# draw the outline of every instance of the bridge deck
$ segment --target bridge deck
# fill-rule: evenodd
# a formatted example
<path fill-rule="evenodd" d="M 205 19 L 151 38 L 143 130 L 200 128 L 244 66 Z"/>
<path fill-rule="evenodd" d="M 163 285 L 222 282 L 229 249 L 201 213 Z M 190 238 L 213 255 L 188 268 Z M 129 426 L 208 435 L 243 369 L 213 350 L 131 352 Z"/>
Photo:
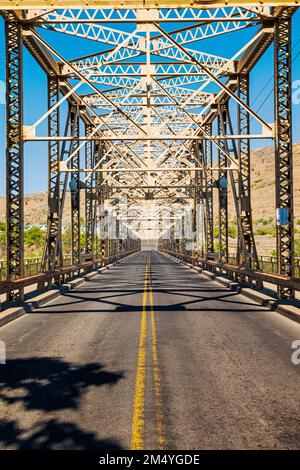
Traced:
<path fill-rule="evenodd" d="M 8 364 L 1 367 L 0 391 L 0 448 L 117 448 L 141 447 L 148 449 L 163 447 L 170 449 L 221 448 L 298 448 L 300 440 L 299 403 L 300 367 L 291 363 L 291 342 L 300 338 L 300 325 L 261 307 L 156 252 L 140 252 L 72 292 L 1 328 L 0 339 L 6 341 Z"/>

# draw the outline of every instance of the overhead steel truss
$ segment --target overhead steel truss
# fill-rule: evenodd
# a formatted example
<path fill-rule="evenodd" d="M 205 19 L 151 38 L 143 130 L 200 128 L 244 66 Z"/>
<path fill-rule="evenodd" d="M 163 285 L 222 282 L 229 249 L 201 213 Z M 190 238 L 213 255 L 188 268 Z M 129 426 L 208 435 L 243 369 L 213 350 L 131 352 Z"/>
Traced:
<path fill-rule="evenodd" d="M 244 0 L 198 0 L 194 1 L 188 0 L 159 0 L 122 0 L 122 7 L 126 9 L 134 9 L 138 8 L 145 9 L 169 8 L 176 9 L 193 7 L 196 8 L 219 7 L 237 6 L 254 6 L 261 7 L 261 5 L 272 6 L 280 6 L 283 4 L 290 6 L 295 6 L 298 2 L 294 0 L 258 0 L 254 1 Z M 60 8 L 68 8 L 72 9 L 79 8 L 94 8 L 98 7 L 102 9 L 106 8 L 111 9 L 120 9 L 120 3 L 116 1 L 106 0 L 34 0 L 23 0 L 21 5 L 19 0 L 1 0 L 0 7 L 9 10 L 25 9 Z"/>
<path fill-rule="evenodd" d="M 179 200 L 193 207 L 193 228 L 196 223 L 196 204 L 203 206 L 204 239 L 201 246 L 201 257 L 218 259 L 219 266 L 228 266 L 228 193 L 232 195 L 238 230 L 237 263 L 240 268 L 252 273 L 260 270 L 252 224 L 251 197 L 251 166 L 250 143 L 252 139 L 270 139 L 275 145 L 277 239 L 278 274 L 292 279 L 294 249 L 291 105 L 291 20 L 297 8 L 297 1 L 213 1 L 181 2 L 166 0 L 159 2 L 132 0 L 122 2 L 122 8 L 109 1 L 94 2 L 42 0 L 0 1 L 6 34 L 7 106 L 7 261 L 9 279 L 23 277 L 23 146 L 26 141 L 48 141 L 48 229 L 42 264 L 43 271 L 62 269 L 63 250 L 61 235 L 65 198 L 69 187 L 71 195 L 72 263 L 78 266 L 83 259 L 107 258 L 110 252 L 116 257 L 123 244 L 119 240 L 123 226 L 119 208 L 117 204 L 116 238 L 108 241 L 103 235 L 111 230 L 105 219 L 106 203 L 117 196 L 127 196 L 130 209 L 143 198 L 146 206 L 155 212 Z M 48 110 L 35 122 L 24 126 L 22 110 L 22 53 L 24 44 L 48 76 Z M 275 47 L 274 125 L 269 123 L 250 106 L 249 91 L 252 69 L 273 42 Z M 239 35 L 235 53 L 229 57 L 225 48 L 218 54 L 201 50 L 205 41 L 217 36 L 238 34 L 246 28 L 252 31 L 243 41 Z M 70 58 L 66 41 L 59 52 L 50 40 L 60 33 L 93 43 L 95 53 Z M 81 244 L 80 200 L 84 194 L 85 243 Z M 286 283 L 278 288 L 278 297 L 293 297 L 295 290 Z M 48 135 L 40 135 L 39 126 L 46 118 L 48 122 Z M 214 240 L 214 214 L 218 220 L 218 248 Z M 138 234 L 133 218 L 129 218 L 128 229 Z M 260 130 L 254 134 L 250 125 L 252 119 Z M 168 221 L 169 233 L 175 235 L 174 223 Z M 169 245 L 183 248 L 183 244 L 171 240 Z M 252 275 L 257 287 L 261 289 L 262 283 Z M 137 209 L 136 220 L 142 217 Z"/>

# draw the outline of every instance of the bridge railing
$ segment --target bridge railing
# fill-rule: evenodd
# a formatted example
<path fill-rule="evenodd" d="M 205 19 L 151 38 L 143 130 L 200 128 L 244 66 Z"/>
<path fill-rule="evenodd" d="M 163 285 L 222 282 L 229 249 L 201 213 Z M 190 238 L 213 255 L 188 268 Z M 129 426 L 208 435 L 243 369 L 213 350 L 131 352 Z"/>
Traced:
<path fill-rule="evenodd" d="M 24 263 L 24 277 L 32 276 L 42 272 L 42 257 L 28 257 L 30 258 L 25 258 Z M 7 264 L 6 260 L 0 260 L 0 281 L 3 281 L 7 279 Z M 63 260 L 63 266 L 66 267 L 71 265 L 71 256 L 65 256 Z"/>
<path fill-rule="evenodd" d="M 277 258 L 273 256 L 267 255 L 259 255 L 258 258 L 260 269 L 264 272 L 276 274 L 277 272 Z M 295 277 L 300 277 L 300 257 L 295 257 L 294 259 L 294 263 Z M 229 264 L 236 265 L 237 263 L 237 259 L 235 254 L 229 254 L 228 260 Z"/>
<path fill-rule="evenodd" d="M 31 257 L 24 260 L 24 277 L 28 277 L 36 275 L 42 273 L 42 257 Z M 0 260 L 0 281 L 5 281 L 7 278 L 7 264 L 6 260 Z M 63 262 L 63 268 L 70 267 L 72 264 L 72 259 L 70 255 L 64 257 Z M 102 256 L 101 261 L 107 261 L 108 263 L 113 262 L 118 259 L 118 255 L 112 256 Z M 88 256 L 83 254 L 81 257 L 81 262 L 90 261 L 91 259 L 91 255 Z"/>
<path fill-rule="evenodd" d="M 232 279 L 238 281 L 246 281 L 249 285 L 254 281 L 258 281 L 268 283 L 277 286 L 290 288 L 296 291 L 300 291 L 300 281 L 299 274 L 292 277 L 276 273 L 270 270 L 275 270 L 275 263 L 272 257 L 265 257 L 268 258 L 260 261 L 265 264 L 264 265 L 265 270 L 252 270 L 237 265 L 235 256 L 229 257 L 228 263 L 222 263 L 215 259 L 211 259 L 201 258 L 200 255 L 193 252 L 181 252 L 165 249 L 161 249 L 161 251 L 169 254 L 181 260 L 208 270 L 220 275 L 227 275 Z M 297 256 L 297 268 L 299 271 L 299 259 Z"/>
<path fill-rule="evenodd" d="M 7 279 L 7 271 L 6 262 L 2 260 L 0 262 L 0 270 L 1 274 L 0 285 L 0 295 L 7 294 L 9 300 L 22 300 L 24 296 L 24 288 L 34 285 L 38 286 L 38 290 L 45 290 L 56 284 L 62 284 L 73 277 L 85 273 L 92 271 L 117 261 L 138 251 L 138 249 L 131 249 L 131 250 L 114 253 L 108 256 L 102 256 L 96 259 L 84 260 L 84 254 L 82 257 L 82 261 L 80 264 L 72 265 L 70 256 L 66 256 L 64 260 L 64 265 L 62 268 L 52 271 L 41 272 L 41 258 L 39 257 L 26 259 L 25 266 L 26 266 L 24 276 L 17 279 Z M 16 299 L 14 299 L 14 293 L 16 293 Z"/>

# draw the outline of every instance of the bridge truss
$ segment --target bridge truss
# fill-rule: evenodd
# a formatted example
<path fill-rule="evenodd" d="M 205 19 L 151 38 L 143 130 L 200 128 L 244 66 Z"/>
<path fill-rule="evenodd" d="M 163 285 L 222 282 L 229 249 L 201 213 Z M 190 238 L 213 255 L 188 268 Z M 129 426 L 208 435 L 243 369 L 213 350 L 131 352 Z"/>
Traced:
<path fill-rule="evenodd" d="M 62 221 L 67 189 L 71 189 L 72 265 L 76 271 L 87 260 L 91 265 L 138 248 L 143 213 L 139 207 L 150 205 L 157 220 L 160 248 L 253 284 L 260 289 L 264 280 L 277 285 L 279 298 L 292 298 L 299 282 L 294 277 L 294 252 L 291 99 L 291 24 L 298 2 L 275 1 L 271 2 L 218 1 L 175 4 L 170 0 L 158 2 L 123 1 L 121 9 L 109 2 L 90 2 L 70 1 L 24 0 L 20 2 L 1 0 L 0 7 L 5 22 L 7 87 L 6 140 L 7 202 L 7 270 L 10 293 L 13 288 L 22 296 L 24 269 L 24 198 L 23 189 L 24 145 L 28 142 L 48 142 L 48 229 L 42 264 L 42 281 L 58 277 L 63 269 Z M 260 270 L 251 215 L 251 140 L 268 139 L 275 144 L 277 276 L 268 275 Z M 47 75 L 48 109 L 35 123 L 23 123 L 23 50 L 25 46 Z M 274 123 L 269 123 L 250 106 L 249 85 L 253 68 L 273 43 L 274 47 Z M 176 202 L 192 206 L 192 219 L 196 218 L 196 207 L 202 207 L 202 240 L 189 250 L 176 233 L 177 218 L 173 207 Z M 230 264 L 228 248 L 228 191 L 232 194 L 238 230 L 236 262 Z M 115 223 L 115 235 L 103 237 L 103 226 L 107 201 L 115 205 L 117 217 L 106 224 L 106 232 Z M 93 52 L 74 57 L 67 47 L 75 37 L 87 42 Z M 124 226 L 119 201 L 125 197 L 132 213 L 126 220 L 127 239 L 119 235 Z M 235 50 L 230 56 L 222 44 L 223 36 L 239 34 Z M 209 40 L 219 37 L 219 54 L 207 52 Z M 85 246 L 83 251 L 80 243 L 82 215 L 84 216 Z M 41 135 L 40 125 L 48 121 L 47 135 Z M 214 240 L 214 224 L 217 219 L 219 243 Z M 168 219 L 161 217 L 161 212 L 169 206 Z M 83 195 L 85 207 L 84 214 L 80 214 Z M 58 36 L 63 47 L 56 48 Z"/>

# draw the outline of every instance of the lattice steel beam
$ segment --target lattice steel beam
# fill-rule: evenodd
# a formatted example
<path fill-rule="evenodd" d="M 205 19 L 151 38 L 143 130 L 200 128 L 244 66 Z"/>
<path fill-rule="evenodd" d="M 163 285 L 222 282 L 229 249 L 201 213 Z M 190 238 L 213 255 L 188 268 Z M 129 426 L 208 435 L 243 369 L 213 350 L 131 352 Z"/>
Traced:
<path fill-rule="evenodd" d="M 82 24 L 89 23 L 93 24 L 102 23 L 133 23 L 131 22 L 144 23 L 146 15 L 151 15 L 151 19 L 158 18 L 160 22 L 170 22 L 174 23 L 178 22 L 201 23 L 201 25 L 206 25 L 217 22 L 221 24 L 225 24 L 225 29 L 227 28 L 226 23 L 242 22 L 249 20 L 259 20 L 263 18 L 268 18 L 270 15 L 270 7 L 255 7 L 246 9 L 234 6 L 229 8 L 211 8 L 207 9 L 187 8 L 174 9 L 173 8 L 153 10 L 133 9 L 106 9 L 102 8 L 92 9 L 84 9 L 75 11 L 71 10 L 61 10 L 34 12 L 30 11 L 26 12 L 25 19 L 32 19 L 37 22 L 46 23 L 67 23 L 74 24 L 78 23 Z"/>
<path fill-rule="evenodd" d="M 239 204 L 241 228 L 242 233 L 239 234 L 238 254 L 239 264 L 246 266 L 248 268 L 259 269 L 259 265 L 253 229 L 251 205 L 251 178 L 250 155 L 250 141 L 247 137 L 250 132 L 250 123 L 249 114 L 240 105 L 238 108 L 238 131 L 240 135 L 245 136 L 245 138 L 240 140 L 238 148 L 240 172 L 239 179 Z M 249 104 L 249 74 L 240 74 L 238 78 L 238 93 L 240 98 L 247 104 Z"/>
<path fill-rule="evenodd" d="M 22 277 L 24 273 L 24 207 L 23 168 L 24 163 L 23 154 L 23 138 L 22 134 L 23 116 L 23 85 L 22 62 L 22 31 L 21 24 L 14 17 L 9 15 L 5 21 L 6 53 L 6 162 L 6 204 L 7 226 L 7 275 L 9 279 L 14 279 Z"/>
<path fill-rule="evenodd" d="M 111 0 L 24 0 L 21 1 L 17 0 L 0 0 L 0 8 L 8 10 L 43 9 L 47 8 L 51 9 L 68 8 L 73 9 L 103 7 L 110 9 L 120 9 L 120 2 Z M 192 5 L 190 0 L 159 0 L 124 0 L 122 3 L 122 9 L 133 8 L 150 8 L 155 10 L 158 8 L 188 8 Z M 250 2 L 249 0 L 209 0 L 209 6 L 212 7 L 245 6 L 249 7 L 274 6 L 294 6 L 298 4 L 297 0 L 254 0 Z M 208 6 L 208 2 L 205 0 L 198 0 L 193 3 L 193 8 L 202 8 Z"/>
<path fill-rule="evenodd" d="M 91 173 L 90 177 L 86 179 L 85 186 L 85 248 L 86 254 L 93 255 L 94 235 L 94 191 L 95 173 Z M 85 151 L 85 166 L 90 169 L 94 168 L 95 164 L 95 155 L 93 141 L 86 142 Z M 85 125 L 85 131 L 86 135 L 90 135 L 93 129 L 91 125 Z"/>
<path fill-rule="evenodd" d="M 103 174 L 99 172 L 96 175 L 96 194 L 95 213 L 96 235 L 96 249 L 97 259 L 99 256 L 104 263 L 105 258 L 107 251 L 107 247 L 106 240 L 104 237 L 104 195 L 103 178 Z M 108 156 L 103 155 L 102 147 L 99 141 L 95 143 L 95 166 L 99 165 L 101 169 L 103 163 L 107 161 Z"/>
<path fill-rule="evenodd" d="M 219 173 L 218 188 L 218 212 L 219 234 L 219 261 L 225 264 L 228 260 L 228 172 L 225 168 L 228 166 L 226 154 L 219 150 L 218 153 L 218 159 L 219 167 L 225 169 Z M 218 111 L 218 131 L 220 135 L 226 135 L 227 129 L 227 104 L 220 104 Z M 221 140 L 220 145 L 227 154 L 227 142 Z"/>
<path fill-rule="evenodd" d="M 214 233 L 213 210 L 213 172 L 208 170 L 204 173 L 205 185 L 206 214 L 206 233 L 207 253 L 214 253 Z M 212 142 L 208 141 L 204 141 L 204 163 L 206 168 L 213 165 Z M 212 128 L 211 124 L 206 124 L 204 127 L 206 134 L 207 132 L 210 136 L 212 132 Z"/>
<path fill-rule="evenodd" d="M 195 171 L 195 178 L 196 192 L 195 197 L 196 203 L 196 207 L 200 214 L 204 213 L 202 210 L 205 204 L 206 192 L 206 184 L 205 186 L 206 179 L 205 177 L 206 173 L 201 171 Z M 201 165 L 205 166 L 204 145 L 204 141 L 200 141 L 196 143 L 195 148 L 196 159 Z M 201 239 L 201 256 L 203 257 L 205 252 L 207 252 L 207 248 L 206 229 L 203 230 L 202 223 L 203 221 L 206 225 L 206 221 L 202 219 L 200 225 L 201 232 L 205 235 L 205 240 Z M 196 215 L 194 213 L 194 218 Z"/>
<path fill-rule="evenodd" d="M 291 76 L 291 11 L 287 8 L 280 17 L 276 19 L 275 26 L 274 49 L 275 78 L 274 82 L 275 92 L 275 124 L 276 128 L 275 137 L 275 176 L 276 198 L 276 215 L 277 267 L 278 273 L 290 276 L 294 276 L 294 226 L 293 203 L 293 168 L 292 145 Z M 278 294 L 280 298 L 289 298 L 294 297 L 294 290 L 284 287 L 278 287 Z"/>
<path fill-rule="evenodd" d="M 61 242 L 60 223 L 59 219 L 60 215 L 60 173 L 59 169 L 60 153 L 60 145 L 58 141 L 49 141 L 48 146 L 48 207 L 47 236 L 42 261 L 42 270 L 54 270 L 60 266 L 61 256 Z M 59 99 L 59 81 L 56 75 L 52 74 L 48 76 L 48 109 L 50 109 L 58 103 Z M 60 132 L 59 107 L 55 107 L 48 116 L 48 132 L 50 136 L 58 136 Z"/>
<path fill-rule="evenodd" d="M 78 151 L 72 156 L 72 165 L 75 171 L 72 174 L 72 178 L 70 182 L 71 196 L 71 237 L 72 259 L 72 263 L 75 265 L 80 262 L 81 247 L 80 238 L 80 174 L 79 170 L 80 166 L 80 152 Z M 71 105 L 70 112 L 70 122 L 71 136 L 79 136 L 80 131 L 79 126 L 79 120 L 78 107 Z M 78 141 L 72 141 L 71 148 L 71 153 L 75 152 L 78 146 Z"/>

